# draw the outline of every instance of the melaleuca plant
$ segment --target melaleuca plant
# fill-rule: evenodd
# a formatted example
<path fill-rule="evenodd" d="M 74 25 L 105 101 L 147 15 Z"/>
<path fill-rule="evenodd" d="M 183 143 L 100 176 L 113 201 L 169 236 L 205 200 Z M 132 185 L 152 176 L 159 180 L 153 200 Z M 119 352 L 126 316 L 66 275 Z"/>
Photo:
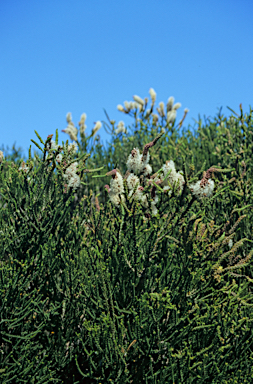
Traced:
<path fill-rule="evenodd" d="M 177 185 L 164 191 L 155 181 L 148 185 L 146 191 L 148 202 L 155 196 L 159 196 L 156 206 L 157 211 L 166 213 L 162 220 L 150 210 L 149 220 L 141 220 L 146 213 L 146 208 L 137 194 L 138 178 L 134 173 L 123 179 L 119 169 L 112 170 L 106 175 L 112 177 L 109 189 L 109 200 L 102 216 L 100 209 L 93 208 L 91 218 L 87 214 L 85 224 L 87 230 L 79 257 L 85 276 L 85 286 L 89 287 L 84 294 L 92 309 L 86 310 L 80 317 L 82 321 L 78 335 L 79 344 L 76 363 L 82 376 L 88 378 L 95 377 L 104 380 L 138 383 L 147 378 L 151 381 L 155 374 L 158 380 L 185 382 L 195 379 L 213 380 L 217 378 L 221 381 L 230 375 L 237 376 L 237 370 L 242 364 L 245 374 L 251 375 L 252 371 L 245 362 L 250 360 L 250 348 L 253 342 L 249 327 L 253 302 L 249 287 L 252 282 L 252 268 L 250 263 L 253 251 L 246 248 L 247 243 L 251 246 L 252 240 L 246 236 L 237 241 L 235 231 L 246 215 L 241 216 L 233 226 L 218 225 L 220 212 L 229 213 L 240 212 L 236 206 L 229 212 L 230 204 L 226 201 L 231 191 L 226 175 L 233 170 L 208 169 L 195 188 L 185 188 L 191 185 L 184 171 L 184 188 L 177 190 Z M 152 147 L 151 143 L 145 146 L 141 157 L 135 149 L 128 164 L 139 175 L 150 169 L 144 161 L 148 158 L 146 150 Z M 214 194 L 204 191 L 210 176 L 217 172 L 219 176 L 216 181 L 220 185 L 213 190 Z M 239 338 L 249 340 L 249 348 L 245 350 L 242 343 L 236 343 Z M 236 251 L 244 245 L 244 256 L 240 258 Z M 239 325 L 244 320 L 247 325 L 243 331 Z M 171 162 L 170 174 L 176 174 Z M 160 185 L 167 180 L 162 176 Z M 158 142 L 159 134 L 152 144 Z M 85 346 L 86 354 L 81 353 Z M 139 191 L 144 195 L 144 188 Z M 233 366 L 228 365 L 232 360 Z"/>
<path fill-rule="evenodd" d="M 146 110 L 147 101 L 134 95 L 134 103 L 125 103 L 122 113 L 135 113 L 134 135 L 126 137 L 123 122 L 114 130 L 115 122 L 111 121 L 114 141 L 108 153 L 102 152 L 98 145 L 92 158 L 87 156 L 77 139 L 78 131 L 67 114 L 70 138 L 77 143 L 58 145 L 57 135 L 54 143 L 51 136 L 45 142 L 39 137 L 43 149 L 36 143 L 43 155 L 16 165 L 6 164 L 2 156 L 1 195 L 4 201 L 1 214 L 0 332 L 4 339 L 0 347 L 0 369 L 4 382 L 13 384 L 18 381 L 78 383 L 85 382 L 145 383 L 166 382 L 242 382 L 245 377 L 252 378 L 252 261 L 252 130 L 251 114 L 227 120 L 220 115 L 215 123 L 199 124 L 199 140 L 192 137 L 176 139 L 174 99 L 169 98 L 166 113 L 163 103 L 159 104 L 158 119 Z M 93 165 L 106 168 L 106 172 L 89 179 L 88 171 Z M 83 134 L 85 130 L 85 116 L 81 116 L 79 127 Z M 150 89 L 151 109 L 155 101 L 155 93 Z M 88 198 L 83 192 L 88 188 L 92 189 Z M 93 133 L 102 127 L 97 122 Z M 111 182 L 105 188 L 105 177 Z M 173 134 L 168 138 L 167 131 Z"/>
<path fill-rule="evenodd" d="M 63 224 L 70 220 L 73 213 L 70 209 L 70 205 L 75 198 L 73 193 L 81 184 L 84 173 L 97 171 L 98 169 L 92 170 L 86 169 L 85 162 L 90 155 L 84 154 L 76 159 L 72 159 L 77 148 L 76 143 L 58 145 L 58 134 L 56 130 L 56 143 L 52 139 L 53 135 L 49 135 L 45 143 L 36 132 L 39 139 L 44 148 L 42 149 L 39 144 L 32 140 L 37 147 L 42 151 L 43 155 L 42 159 L 35 155 L 37 167 L 34 166 L 34 162 L 31 156 L 31 146 L 29 152 L 29 158 L 26 163 L 22 161 L 19 167 L 13 163 L 8 168 L 5 178 L 2 177 L 1 188 L 1 195 L 5 202 L 2 209 L 2 235 L 4 243 L 4 254 L 21 259 L 26 252 L 35 253 L 46 240 L 50 234 L 55 234 L 59 241 L 64 234 L 65 229 Z M 1 167 L 4 167 L 6 161 L 2 160 Z"/>

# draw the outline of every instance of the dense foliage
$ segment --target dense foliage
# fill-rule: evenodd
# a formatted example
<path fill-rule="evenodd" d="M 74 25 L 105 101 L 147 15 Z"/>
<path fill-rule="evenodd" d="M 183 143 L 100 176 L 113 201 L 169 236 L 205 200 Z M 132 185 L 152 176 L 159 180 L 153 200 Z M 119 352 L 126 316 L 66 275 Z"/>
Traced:
<path fill-rule="evenodd" d="M 189 128 L 179 135 L 183 120 L 177 125 L 161 116 L 161 120 L 154 118 L 144 105 L 140 114 L 135 110 L 133 127 L 127 132 L 115 134 L 115 121 L 102 122 L 111 131 L 112 141 L 105 151 L 94 133 L 88 137 L 79 131 L 78 152 L 67 142 L 59 145 L 57 136 L 49 135 L 45 141 L 38 135 L 38 152 L 24 162 L 15 155 L 5 156 L 1 163 L 0 186 L 1 255 L 0 274 L 0 376 L 3 383 L 128 383 L 250 383 L 253 378 L 252 289 L 253 197 L 252 188 L 253 166 L 252 155 L 253 145 L 252 112 L 244 114 L 240 105 L 240 114 L 226 118 L 219 113 L 215 120 L 198 121 L 198 129 L 194 136 Z M 159 198 L 157 215 L 144 208 L 135 198 L 128 198 L 126 180 L 124 184 L 126 198 L 124 204 L 114 205 L 109 198 L 107 185 L 113 178 L 111 171 L 115 169 L 123 176 L 127 174 L 127 159 L 135 147 L 143 150 L 150 142 L 149 153 L 153 173 L 158 172 L 166 161 L 173 160 L 177 170 L 182 170 L 185 182 L 181 192 L 174 185 L 170 194 L 152 183 L 147 187 L 142 181 L 150 203 L 155 192 Z M 212 196 L 199 199 L 192 193 L 190 185 L 210 174 L 215 186 Z M 66 171 L 71 168 L 78 175 L 74 185 Z"/>

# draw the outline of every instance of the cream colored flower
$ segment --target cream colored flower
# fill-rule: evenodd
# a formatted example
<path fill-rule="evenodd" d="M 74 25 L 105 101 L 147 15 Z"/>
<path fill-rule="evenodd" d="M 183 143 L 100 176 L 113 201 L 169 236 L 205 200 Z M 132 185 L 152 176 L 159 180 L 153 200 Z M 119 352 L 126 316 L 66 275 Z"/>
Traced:
<path fill-rule="evenodd" d="M 125 111 L 122 105 L 118 104 L 120 105 L 117 105 L 117 109 L 122 112 L 126 112 Z"/>
<path fill-rule="evenodd" d="M 145 104 L 144 100 L 139 97 L 140 96 L 134 95 L 133 98 L 135 101 L 143 106 L 144 106 L 144 102 Z"/>
<path fill-rule="evenodd" d="M 102 127 L 102 123 L 99 121 L 97 121 L 94 128 L 92 130 L 92 135 L 90 136 L 94 136 L 98 130 Z"/>
<path fill-rule="evenodd" d="M 156 93 L 153 88 L 150 88 L 149 93 L 151 97 L 152 103 L 152 105 L 154 105 L 156 100 Z"/>

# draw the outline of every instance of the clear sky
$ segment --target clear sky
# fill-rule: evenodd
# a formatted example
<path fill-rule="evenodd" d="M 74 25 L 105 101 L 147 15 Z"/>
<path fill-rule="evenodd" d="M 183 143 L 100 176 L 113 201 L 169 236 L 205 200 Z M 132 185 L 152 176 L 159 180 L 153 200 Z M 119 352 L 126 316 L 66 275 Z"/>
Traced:
<path fill-rule="evenodd" d="M 253 94 L 253 4 L 252 0 L 190 0 L 140 0 L 136 1 L 108 0 L 47 0 L 39 1 L 1 0 L 0 5 L 0 145 L 1 149 L 9 147 L 9 154 L 14 143 L 23 150 L 23 155 L 27 157 L 30 144 L 32 139 L 38 142 L 34 129 L 45 139 L 58 128 L 60 143 L 70 138 L 60 130 L 67 127 L 66 114 L 72 112 L 73 122 L 77 125 L 82 113 L 87 113 L 86 126 L 89 135 L 97 120 L 105 120 L 104 107 L 112 120 L 125 122 L 126 126 L 132 123 L 133 119 L 117 110 L 117 105 L 132 100 L 132 96 L 149 97 L 148 91 L 152 86 L 157 94 L 156 107 L 161 100 L 165 103 L 171 95 L 183 105 L 178 111 L 178 122 L 186 107 L 190 110 L 183 126 L 193 125 L 198 116 L 214 117 L 222 105 L 225 116 L 231 115 L 226 105 L 238 112 L 240 102 L 245 112 L 249 112 Z M 99 132 L 102 143 L 111 142 L 111 138 L 102 127 Z"/>

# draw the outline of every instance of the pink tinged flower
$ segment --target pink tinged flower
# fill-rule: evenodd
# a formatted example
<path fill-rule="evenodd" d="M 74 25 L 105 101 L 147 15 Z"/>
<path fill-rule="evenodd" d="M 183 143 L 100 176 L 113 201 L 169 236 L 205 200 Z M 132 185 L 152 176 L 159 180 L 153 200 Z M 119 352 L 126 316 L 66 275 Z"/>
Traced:
<path fill-rule="evenodd" d="M 130 190 L 134 189 L 134 188 L 136 185 L 137 183 L 139 186 L 140 181 L 138 177 L 132 173 L 130 173 L 127 178 L 127 183 L 128 187 Z"/>
<path fill-rule="evenodd" d="M 142 191 L 143 191 L 143 187 L 141 186 L 140 186 L 136 189 L 135 193 L 133 188 L 129 193 L 128 197 L 129 199 L 132 195 L 134 198 L 135 199 L 140 200 L 143 194 Z"/>
<path fill-rule="evenodd" d="M 112 176 L 112 178 L 110 182 L 111 192 L 115 194 L 119 194 L 124 193 L 123 179 L 120 173 L 115 169 L 105 174 L 108 176 Z"/>
<path fill-rule="evenodd" d="M 142 171 L 143 171 L 144 176 L 148 176 L 152 174 L 152 167 L 148 164 L 146 164 L 143 169 Z"/>
<path fill-rule="evenodd" d="M 141 161 L 143 165 L 143 167 L 147 164 L 148 164 L 150 159 L 150 155 L 148 151 L 147 153 L 141 155 Z"/>
<path fill-rule="evenodd" d="M 129 171 L 133 171 L 138 174 L 142 166 L 141 161 L 141 156 L 138 148 L 134 148 L 131 152 L 131 153 L 128 158 L 127 163 L 126 161 L 127 168 Z"/>
<path fill-rule="evenodd" d="M 72 122 L 72 124 L 69 124 L 66 129 L 62 130 L 62 132 L 64 132 L 68 134 L 69 134 L 71 140 L 77 141 L 77 135 L 78 131 L 76 127 L 75 127 Z"/>
<path fill-rule="evenodd" d="M 108 194 L 111 190 L 109 186 L 110 185 L 105 185 L 104 188 L 106 188 L 108 192 Z"/>
<path fill-rule="evenodd" d="M 214 189 L 214 181 L 210 179 L 207 181 L 205 185 L 201 185 L 201 180 L 198 181 L 194 184 L 189 185 L 190 188 L 193 194 L 194 195 L 199 199 L 205 197 L 211 197 Z"/>

